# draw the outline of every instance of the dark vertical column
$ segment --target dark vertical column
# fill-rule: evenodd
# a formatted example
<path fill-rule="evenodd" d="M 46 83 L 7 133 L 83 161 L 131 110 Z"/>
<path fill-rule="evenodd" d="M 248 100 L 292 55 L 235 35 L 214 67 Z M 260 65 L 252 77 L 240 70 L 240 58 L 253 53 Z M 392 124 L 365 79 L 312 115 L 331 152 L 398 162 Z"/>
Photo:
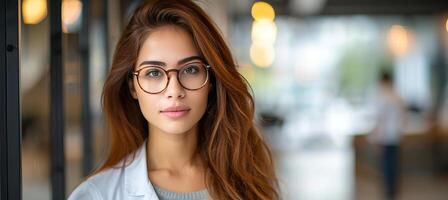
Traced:
<path fill-rule="evenodd" d="M 64 154 L 64 129 L 63 84 L 63 74 L 62 51 L 62 38 L 61 15 L 61 0 L 49 0 L 50 26 L 50 96 L 50 145 L 51 152 L 50 156 L 51 160 L 51 183 L 52 199 L 56 200 L 65 199 L 65 193 Z"/>
<path fill-rule="evenodd" d="M 0 198 L 5 200 L 9 199 L 22 200 L 21 181 L 21 135 L 20 112 L 20 94 L 19 51 L 18 49 L 19 45 L 19 1 L 13 0 L 0 2 L 0 171 Z"/>
<path fill-rule="evenodd" d="M 7 180 L 8 170 L 7 166 L 8 162 L 7 153 L 7 126 L 6 128 L 7 120 L 7 112 L 6 110 L 7 106 L 6 102 L 6 98 L 7 88 L 7 84 L 6 79 L 7 75 L 6 62 L 6 16 L 6 1 L 1 1 L 0 4 L 0 66 L 0 94 L 3 98 L 0 98 L 0 160 L 0 199 L 7 199 L 7 189 L 8 184 Z"/>
<path fill-rule="evenodd" d="M 92 129 L 91 118 L 90 93 L 90 76 L 89 69 L 90 71 L 89 62 L 89 21 L 90 17 L 89 12 L 89 0 L 82 0 L 83 7 L 82 12 L 82 16 L 81 29 L 79 37 L 80 41 L 80 47 L 81 69 L 81 80 L 82 116 L 82 127 L 83 149 L 83 155 L 82 172 L 84 176 L 88 175 L 91 172 L 93 164 L 92 163 Z"/>
<path fill-rule="evenodd" d="M 432 155 L 434 170 L 437 175 L 443 175 L 444 173 L 448 173 L 448 157 L 444 151 L 444 146 L 448 143 L 444 139 L 440 124 L 438 124 L 439 120 L 440 113 L 443 109 L 443 105 L 445 102 L 448 79 L 448 75 L 446 57 L 447 40 L 446 37 L 448 35 L 446 32 L 445 24 L 448 17 L 448 13 L 443 13 L 435 17 L 435 20 L 438 20 L 438 24 L 439 26 L 437 34 L 439 40 L 435 56 L 431 68 L 431 80 L 432 86 L 433 100 L 432 104 L 433 106 L 430 112 L 430 118 L 431 122 L 433 122 L 430 128 L 430 133 L 432 137 Z"/>
<path fill-rule="evenodd" d="M 104 43 L 105 61 L 105 68 L 104 75 L 107 75 L 110 65 L 110 49 L 109 36 L 110 38 L 109 29 L 109 0 L 103 0 L 103 17 L 103 23 L 104 39 Z"/>

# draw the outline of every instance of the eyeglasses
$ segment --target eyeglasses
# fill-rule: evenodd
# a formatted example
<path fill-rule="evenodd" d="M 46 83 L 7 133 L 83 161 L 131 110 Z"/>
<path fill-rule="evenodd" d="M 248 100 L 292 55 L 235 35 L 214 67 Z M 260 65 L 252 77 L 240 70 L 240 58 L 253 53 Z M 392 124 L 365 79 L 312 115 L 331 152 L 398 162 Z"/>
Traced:
<path fill-rule="evenodd" d="M 197 90 L 205 86 L 209 78 L 209 70 L 210 66 L 205 64 L 201 62 L 192 62 L 194 63 L 189 63 L 179 69 L 174 69 L 166 70 L 158 66 L 146 66 L 132 73 L 137 77 L 137 81 L 140 88 L 147 93 L 152 94 L 157 94 L 163 92 L 167 88 L 170 79 L 169 74 L 171 72 L 177 72 L 177 79 L 182 87 L 188 90 Z"/>

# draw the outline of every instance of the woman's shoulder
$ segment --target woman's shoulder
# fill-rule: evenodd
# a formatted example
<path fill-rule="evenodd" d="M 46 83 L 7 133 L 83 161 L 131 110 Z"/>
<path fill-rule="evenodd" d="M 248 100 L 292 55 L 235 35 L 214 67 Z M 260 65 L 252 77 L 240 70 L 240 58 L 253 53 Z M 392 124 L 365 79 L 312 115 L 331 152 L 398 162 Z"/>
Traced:
<path fill-rule="evenodd" d="M 75 189 L 70 195 L 68 199 L 69 200 L 76 200 L 80 199 L 93 200 L 102 200 L 104 199 L 100 191 L 96 186 L 95 184 L 90 181 L 87 180 L 82 183 L 77 187 Z"/>
<path fill-rule="evenodd" d="M 81 183 L 80 185 L 76 187 L 67 200 L 76 200 L 80 199 L 95 200 L 112 199 L 111 196 L 117 196 L 116 193 L 120 193 L 120 191 L 116 191 L 122 187 L 123 180 L 123 168 L 110 168 L 103 171 L 97 173 Z"/>
<path fill-rule="evenodd" d="M 69 198 L 69 200 L 85 199 L 89 200 L 116 199 L 123 199 L 127 195 L 138 195 L 146 193 L 148 189 L 150 189 L 149 196 L 155 196 L 152 187 L 145 187 L 149 182 L 147 175 L 146 157 L 144 145 L 142 147 L 133 153 L 127 156 L 113 167 L 105 169 L 91 176 L 77 187 L 72 193 Z"/>

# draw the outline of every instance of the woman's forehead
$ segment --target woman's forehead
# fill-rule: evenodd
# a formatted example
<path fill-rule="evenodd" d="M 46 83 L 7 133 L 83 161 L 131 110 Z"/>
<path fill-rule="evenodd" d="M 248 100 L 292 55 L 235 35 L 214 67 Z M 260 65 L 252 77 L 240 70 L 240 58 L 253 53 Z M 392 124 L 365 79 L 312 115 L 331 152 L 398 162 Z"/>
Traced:
<path fill-rule="evenodd" d="M 139 53 L 138 64 L 144 60 L 155 60 L 167 63 L 169 65 L 174 65 L 181 60 L 188 57 L 200 55 L 190 35 L 186 31 L 181 28 L 174 26 L 165 26 L 154 29 L 145 40 L 142 45 Z"/>
<path fill-rule="evenodd" d="M 143 62 L 137 63 L 137 70 L 146 66 L 153 66 L 168 67 L 167 63 L 164 62 L 159 60 L 145 60 L 141 61 Z M 180 66 L 184 65 L 188 63 L 195 62 L 201 62 L 206 63 L 202 56 L 193 55 L 195 56 L 184 57 L 186 58 L 181 59 L 177 62 L 176 66 Z"/>

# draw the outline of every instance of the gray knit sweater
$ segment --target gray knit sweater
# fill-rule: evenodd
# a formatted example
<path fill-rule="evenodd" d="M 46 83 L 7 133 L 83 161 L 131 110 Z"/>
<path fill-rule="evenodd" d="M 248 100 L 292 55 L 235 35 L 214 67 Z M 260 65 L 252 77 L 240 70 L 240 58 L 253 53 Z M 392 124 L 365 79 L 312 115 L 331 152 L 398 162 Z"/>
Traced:
<path fill-rule="evenodd" d="M 208 193 L 206 189 L 194 192 L 172 192 L 161 188 L 154 185 L 154 188 L 157 195 L 160 200 L 207 200 L 208 198 Z"/>

